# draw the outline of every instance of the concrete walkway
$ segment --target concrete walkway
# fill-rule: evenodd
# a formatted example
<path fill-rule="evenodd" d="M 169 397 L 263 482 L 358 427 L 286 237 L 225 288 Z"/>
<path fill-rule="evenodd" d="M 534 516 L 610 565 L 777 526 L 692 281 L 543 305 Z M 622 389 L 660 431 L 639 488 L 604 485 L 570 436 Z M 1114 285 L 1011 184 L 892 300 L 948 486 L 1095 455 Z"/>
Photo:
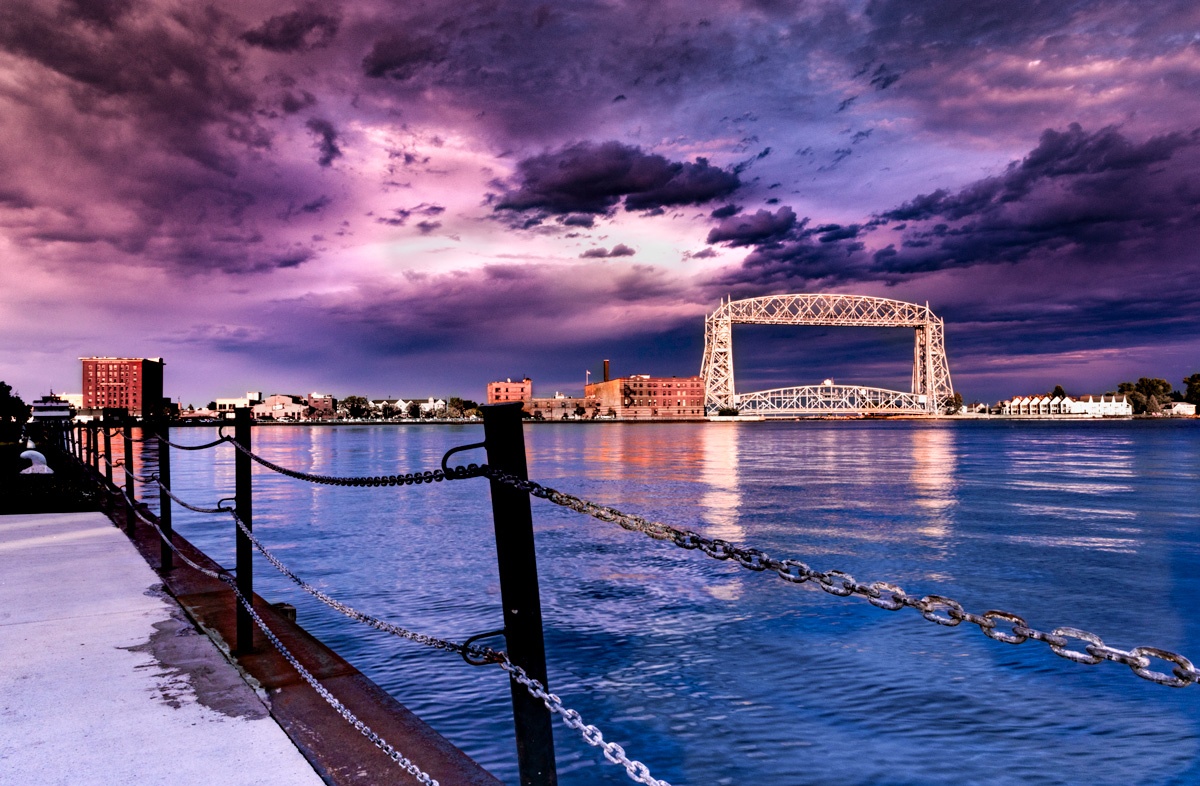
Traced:
<path fill-rule="evenodd" d="M 66 785 L 171 784 L 235 786 L 257 784 L 320 785 L 323 781 L 272 718 L 264 703 L 208 638 L 196 632 L 127 537 L 100 512 L 0 516 L 0 782 L 34 786 Z"/>

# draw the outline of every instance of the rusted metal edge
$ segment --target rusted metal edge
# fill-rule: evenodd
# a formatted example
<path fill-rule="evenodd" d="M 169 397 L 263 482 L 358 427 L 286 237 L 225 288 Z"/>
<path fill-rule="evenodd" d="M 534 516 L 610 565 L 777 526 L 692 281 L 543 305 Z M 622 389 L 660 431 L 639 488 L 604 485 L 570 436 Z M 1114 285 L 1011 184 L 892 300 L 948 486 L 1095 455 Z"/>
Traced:
<path fill-rule="evenodd" d="M 417 782 L 346 721 L 301 679 L 287 661 L 261 636 L 255 651 L 234 655 L 231 646 L 236 634 L 235 596 L 225 584 L 176 561 L 173 570 L 161 572 L 159 535 L 152 527 L 137 519 L 129 538 L 199 630 L 207 635 L 265 698 L 271 714 L 318 773 L 330 786 L 357 786 Z M 336 653 L 256 594 L 252 600 L 256 611 L 290 651 L 324 686 L 375 732 L 445 786 L 503 786 L 502 782 L 461 751 Z M 172 542 L 194 562 L 215 570 L 220 566 L 176 532 Z M 117 503 L 103 506 L 103 511 L 117 527 L 124 529 L 126 506 Z M 143 507 L 142 513 L 152 520 L 156 516 Z"/>

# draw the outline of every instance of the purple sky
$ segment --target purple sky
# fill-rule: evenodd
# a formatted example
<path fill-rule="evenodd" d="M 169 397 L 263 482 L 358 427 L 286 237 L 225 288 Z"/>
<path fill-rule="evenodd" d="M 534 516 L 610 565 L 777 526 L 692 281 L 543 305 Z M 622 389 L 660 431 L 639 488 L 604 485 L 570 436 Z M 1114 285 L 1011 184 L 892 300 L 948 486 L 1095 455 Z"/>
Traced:
<path fill-rule="evenodd" d="M 944 318 L 953 382 L 969 401 L 1044 391 L 1059 383 L 1076 394 L 1102 392 L 1144 374 L 1180 381 L 1200 369 L 1200 4 L 1186 2 L 776 2 L 506 3 L 361 1 L 299 4 L 245 0 L 6 0 L 0 9 L 0 375 L 28 399 L 48 390 L 79 390 L 79 355 L 165 356 L 168 395 L 196 405 L 247 390 L 481 397 L 488 379 L 530 374 L 539 394 L 581 389 L 585 370 L 611 357 L 614 373 L 698 373 L 705 315 L 726 295 L 840 291 L 927 302 Z M 742 328 L 734 332 L 739 390 L 837 380 L 905 388 L 912 367 L 909 331 Z"/>

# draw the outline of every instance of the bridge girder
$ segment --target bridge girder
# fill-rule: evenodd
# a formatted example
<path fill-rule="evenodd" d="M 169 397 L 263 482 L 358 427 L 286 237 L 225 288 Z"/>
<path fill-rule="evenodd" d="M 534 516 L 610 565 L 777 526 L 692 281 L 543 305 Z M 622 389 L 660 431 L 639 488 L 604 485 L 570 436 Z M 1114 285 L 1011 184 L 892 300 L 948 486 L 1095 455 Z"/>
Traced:
<path fill-rule="evenodd" d="M 823 385 L 816 385 L 775 389 L 737 395 L 737 405 L 741 413 L 777 417 L 808 415 L 858 413 L 905 414 L 927 414 L 927 396 L 916 393 L 852 385 Z"/>
<path fill-rule="evenodd" d="M 710 415 L 723 408 L 736 408 L 742 401 L 758 403 L 757 394 L 737 395 L 734 389 L 732 324 L 799 325 L 849 327 L 907 327 L 915 330 L 914 359 L 911 392 L 890 391 L 892 406 L 868 409 L 855 407 L 849 398 L 841 399 L 845 405 L 841 409 L 819 411 L 913 413 L 912 402 L 920 398 L 922 414 L 939 414 L 943 402 L 954 394 L 944 346 L 944 323 L 925 305 L 877 297 L 836 294 L 788 294 L 724 302 L 705 320 L 705 349 L 701 371 L 706 391 L 706 410 Z M 802 408 L 790 414 L 815 414 Z M 848 389 L 877 390 L 885 389 L 844 386 Z M 778 390 L 804 390 L 808 388 L 786 388 Z M 789 413 L 772 409 L 779 416 Z"/>

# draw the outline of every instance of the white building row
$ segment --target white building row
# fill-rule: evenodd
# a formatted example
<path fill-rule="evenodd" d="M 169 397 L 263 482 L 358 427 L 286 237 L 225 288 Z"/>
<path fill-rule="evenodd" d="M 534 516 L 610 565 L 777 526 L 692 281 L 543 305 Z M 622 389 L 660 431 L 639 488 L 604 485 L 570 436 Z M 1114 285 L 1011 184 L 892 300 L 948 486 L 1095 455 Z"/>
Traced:
<path fill-rule="evenodd" d="M 1040 396 L 1018 397 L 1000 403 L 1000 413 L 1006 415 L 1047 416 L 1119 417 L 1132 416 L 1133 411 L 1126 395 L 1116 395 L 1084 396 L 1079 398 Z"/>

